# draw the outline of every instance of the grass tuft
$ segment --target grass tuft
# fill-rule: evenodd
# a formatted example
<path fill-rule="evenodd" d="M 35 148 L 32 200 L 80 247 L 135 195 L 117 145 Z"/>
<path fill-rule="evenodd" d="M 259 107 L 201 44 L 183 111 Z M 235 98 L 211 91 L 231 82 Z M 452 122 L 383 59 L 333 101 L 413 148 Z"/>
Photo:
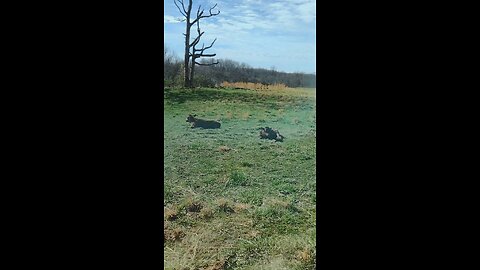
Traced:
<path fill-rule="evenodd" d="M 232 187 L 239 186 L 246 186 L 248 183 L 247 178 L 244 173 L 237 171 L 233 171 L 230 176 L 230 181 L 228 182 L 229 186 L 234 186 Z"/>
<path fill-rule="evenodd" d="M 164 211 L 164 216 L 166 219 L 167 220 L 172 221 L 176 219 L 177 219 L 178 215 L 178 213 L 175 209 L 171 209 L 167 208 Z"/>
<path fill-rule="evenodd" d="M 234 212 L 234 210 L 232 206 L 233 203 L 230 201 L 224 198 L 221 198 L 217 200 L 217 206 L 218 208 L 221 212 L 230 213 Z"/>

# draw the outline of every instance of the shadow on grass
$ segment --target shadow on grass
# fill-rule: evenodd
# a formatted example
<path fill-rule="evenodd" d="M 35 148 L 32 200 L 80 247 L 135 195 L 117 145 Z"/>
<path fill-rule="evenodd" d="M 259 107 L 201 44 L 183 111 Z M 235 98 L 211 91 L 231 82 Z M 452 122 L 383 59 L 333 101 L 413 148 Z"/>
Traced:
<path fill-rule="evenodd" d="M 164 101 L 175 104 L 180 104 L 189 101 L 219 101 L 228 102 L 232 101 L 246 103 L 250 103 L 254 104 L 261 103 L 271 107 L 277 107 L 282 103 L 289 103 L 292 105 L 299 102 L 301 103 L 308 102 L 308 99 L 299 97 L 295 97 L 271 95 L 267 95 L 259 93 L 253 91 L 232 89 L 219 89 L 199 88 L 195 89 L 175 88 L 164 88 Z"/>
<path fill-rule="evenodd" d="M 254 93 L 247 92 L 243 93 L 238 91 L 232 90 L 224 90 L 203 88 L 199 89 L 192 89 L 170 88 L 164 88 L 164 100 L 169 102 L 176 103 L 183 103 L 187 101 L 210 101 L 221 100 L 230 101 L 234 100 L 244 102 L 256 102 L 259 96 Z"/>

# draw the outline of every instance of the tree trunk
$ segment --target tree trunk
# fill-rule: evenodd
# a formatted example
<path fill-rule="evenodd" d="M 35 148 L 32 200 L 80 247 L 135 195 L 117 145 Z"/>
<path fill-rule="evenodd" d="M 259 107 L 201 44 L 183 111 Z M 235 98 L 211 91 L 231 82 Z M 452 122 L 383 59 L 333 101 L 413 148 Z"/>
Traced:
<path fill-rule="evenodd" d="M 194 68 L 196 63 L 194 59 L 201 57 L 213 57 L 217 54 L 204 54 L 204 50 L 211 48 L 216 39 L 212 43 L 209 47 L 204 47 L 202 44 L 202 49 L 196 50 L 195 45 L 200 41 L 200 37 L 205 32 L 200 32 L 199 23 L 199 19 L 211 17 L 220 14 L 220 10 L 216 13 L 212 13 L 212 10 L 218 5 L 216 4 L 211 8 L 209 10 L 209 15 L 203 15 L 205 10 L 200 10 L 201 5 L 198 7 L 197 14 L 196 18 L 192 21 L 191 20 L 192 0 L 188 0 L 188 5 L 186 9 L 184 0 L 174 0 L 174 3 L 178 9 L 180 13 L 184 16 L 186 21 L 185 42 L 184 67 L 184 88 L 192 88 L 193 86 Z M 197 28 L 199 36 L 195 38 L 192 44 L 190 44 L 190 33 L 191 27 L 197 22 Z M 191 53 L 189 49 L 193 47 L 193 51 Z M 209 65 L 218 64 L 218 60 L 217 63 L 213 63 Z M 190 63 L 190 56 L 193 59 Z"/>
<path fill-rule="evenodd" d="M 190 74 L 190 87 L 193 87 L 194 69 L 195 71 L 195 59 L 196 58 L 192 57 L 191 73 Z"/>
<path fill-rule="evenodd" d="M 189 17 L 187 17 L 186 29 L 185 42 L 185 46 L 184 65 L 184 87 L 188 88 L 191 87 L 191 80 L 189 66 L 189 61 L 190 55 L 189 57 L 190 49 L 189 45 L 190 35 L 190 29 L 191 27 Z"/>

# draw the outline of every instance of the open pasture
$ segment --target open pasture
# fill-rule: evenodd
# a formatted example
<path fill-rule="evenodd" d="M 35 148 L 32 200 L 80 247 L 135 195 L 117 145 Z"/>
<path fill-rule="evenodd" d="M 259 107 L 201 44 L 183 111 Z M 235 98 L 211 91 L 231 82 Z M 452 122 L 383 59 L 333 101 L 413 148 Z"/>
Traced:
<path fill-rule="evenodd" d="M 315 262 L 316 182 L 316 115 L 315 89 L 292 89 L 274 90 L 214 89 L 204 88 L 190 89 L 164 88 L 164 238 L 164 269 L 314 269 Z M 221 129 L 191 129 L 185 118 L 190 114 L 197 114 L 198 118 L 221 121 Z M 259 128 L 267 126 L 278 129 L 285 138 L 283 142 L 259 139 Z"/>

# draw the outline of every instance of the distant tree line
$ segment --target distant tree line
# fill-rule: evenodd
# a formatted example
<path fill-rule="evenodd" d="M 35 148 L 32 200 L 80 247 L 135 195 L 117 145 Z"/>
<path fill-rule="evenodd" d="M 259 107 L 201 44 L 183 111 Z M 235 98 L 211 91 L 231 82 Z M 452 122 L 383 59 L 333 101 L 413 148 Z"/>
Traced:
<path fill-rule="evenodd" d="M 246 64 L 227 59 L 210 59 L 202 59 L 201 63 L 206 64 L 216 62 L 220 62 L 212 66 L 197 66 L 195 74 L 195 86 L 212 87 L 220 85 L 223 81 L 230 82 L 247 82 L 267 84 L 269 85 L 282 83 L 290 87 L 316 87 L 316 74 L 306 74 L 301 72 L 289 73 L 277 71 L 273 69 L 253 68 Z M 182 60 L 173 54 L 167 47 L 164 51 L 164 82 L 166 86 L 180 86 L 184 77 L 183 64 Z"/>

